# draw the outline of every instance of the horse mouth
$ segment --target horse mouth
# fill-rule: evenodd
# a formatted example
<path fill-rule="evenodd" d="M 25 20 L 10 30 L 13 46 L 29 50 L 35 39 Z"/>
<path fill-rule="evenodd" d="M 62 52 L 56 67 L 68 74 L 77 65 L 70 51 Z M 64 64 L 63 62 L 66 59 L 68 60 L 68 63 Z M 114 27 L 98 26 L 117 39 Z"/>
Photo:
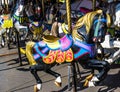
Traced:
<path fill-rule="evenodd" d="M 99 37 L 94 37 L 93 40 L 93 42 L 98 43 L 99 43 L 103 42 L 103 38 Z"/>

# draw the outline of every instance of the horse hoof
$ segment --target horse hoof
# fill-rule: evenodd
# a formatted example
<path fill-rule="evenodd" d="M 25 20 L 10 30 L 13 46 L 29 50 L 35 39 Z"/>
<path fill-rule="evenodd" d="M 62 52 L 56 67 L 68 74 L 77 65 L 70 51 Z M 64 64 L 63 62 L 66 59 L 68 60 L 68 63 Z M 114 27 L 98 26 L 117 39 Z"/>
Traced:
<path fill-rule="evenodd" d="M 94 82 L 90 81 L 88 83 L 88 87 L 95 87 L 95 86 Z"/>
<path fill-rule="evenodd" d="M 54 81 L 56 82 L 54 82 L 56 86 L 61 87 L 62 83 L 60 82 Z"/>
<path fill-rule="evenodd" d="M 34 84 L 34 92 L 38 92 L 39 91 L 36 84 L 35 86 Z"/>
<path fill-rule="evenodd" d="M 41 87 L 41 84 L 36 84 L 38 85 L 34 85 L 34 92 L 36 92 L 40 91 Z"/>

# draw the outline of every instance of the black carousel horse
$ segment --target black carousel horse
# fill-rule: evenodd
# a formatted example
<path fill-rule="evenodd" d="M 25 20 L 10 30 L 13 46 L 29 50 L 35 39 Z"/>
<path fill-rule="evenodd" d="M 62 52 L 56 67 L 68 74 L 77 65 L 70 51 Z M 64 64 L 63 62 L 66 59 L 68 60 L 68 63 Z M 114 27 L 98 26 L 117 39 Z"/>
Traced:
<path fill-rule="evenodd" d="M 52 24 L 55 20 L 56 16 L 58 19 L 60 16 L 59 10 L 57 9 L 58 7 L 56 3 L 57 2 L 45 2 L 46 5 L 47 3 L 46 7 L 44 7 L 46 12 L 44 12 L 44 15 L 46 16 L 43 16 L 42 8 L 41 3 L 39 0 L 34 1 L 36 2 L 31 1 L 26 4 L 25 7 L 25 11 L 28 18 L 30 22 L 29 24 L 29 28 L 32 33 L 33 33 L 33 37 L 31 37 L 37 39 L 35 40 L 39 40 L 42 38 L 40 37 L 44 35 L 48 34 L 47 35 L 51 33 L 52 25 Z"/>
<path fill-rule="evenodd" d="M 109 70 L 109 64 L 105 61 L 100 61 L 96 59 L 95 60 L 96 52 L 95 43 L 101 43 L 104 39 L 107 27 L 108 26 L 110 25 L 110 21 L 109 16 L 103 13 L 102 10 L 98 10 L 93 12 L 88 13 L 84 16 L 79 19 L 76 24 L 72 32 L 72 34 L 67 34 L 61 38 L 60 39 L 53 36 L 47 35 L 49 36 L 44 36 L 42 41 L 36 42 L 28 42 L 26 45 L 26 49 L 24 52 L 26 55 L 30 64 L 30 70 L 33 75 L 35 78 L 37 83 L 37 87 L 35 88 L 40 89 L 41 87 L 42 81 L 39 77 L 37 73 L 37 71 L 44 71 L 52 75 L 56 78 L 55 83 L 56 85 L 60 86 L 61 82 L 61 75 L 50 69 L 55 65 L 57 64 L 68 63 L 72 63 L 77 62 L 81 64 L 82 64 L 83 68 L 86 68 L 98 70 L 98 74 L 94 75 L 95 74 L 92 74 L 86 78 L 86 82 L 85 82 L 84 86 L 94 86 L 99 82 L 103 80 L 107 74 L 107 73 Z"/>

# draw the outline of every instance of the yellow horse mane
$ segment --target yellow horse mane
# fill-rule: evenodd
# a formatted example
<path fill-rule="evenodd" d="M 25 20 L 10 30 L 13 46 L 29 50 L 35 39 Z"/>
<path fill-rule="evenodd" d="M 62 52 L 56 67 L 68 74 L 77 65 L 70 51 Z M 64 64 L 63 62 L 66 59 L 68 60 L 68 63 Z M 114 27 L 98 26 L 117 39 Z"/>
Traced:
<path fill-rule="evenodd" d="M 78 20 L 74 28 L 73 27 L 72 36 L 76 39 L 77 38 L 78 39 L 82 39 L 82 36 L 78 34 L 77 29 L 83 27 L 81 26 L 85 25 L 87 34 L 89 33 L 93 20 L 94 16 L 98 14 L 101 14 L 102 12 L 102 10 L 98 10 L 96 11 L 90 12 L 85 15 Z M 110 17 L 107 13 L 107 26 L 110 26 L 111 23 L 110 18 Z"/>

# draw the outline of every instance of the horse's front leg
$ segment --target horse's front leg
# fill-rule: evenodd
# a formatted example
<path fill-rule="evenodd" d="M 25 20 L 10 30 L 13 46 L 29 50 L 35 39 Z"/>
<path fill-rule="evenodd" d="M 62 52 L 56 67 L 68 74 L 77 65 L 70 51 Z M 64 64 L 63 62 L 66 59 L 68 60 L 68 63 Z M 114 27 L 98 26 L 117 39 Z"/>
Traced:
<path fill-rule="evenodd" d="M 59 73 L 55 72 L 50 69 L 47 69 L 46 72 L 50 74 L 51 75 L 52 75 L 56 78 L 54 84 L 55 82 L 56 86 L 61 87 L 62 83 L 61 76 Z"/>
<path fill-rule="evenodd" d="M 86 79 L 86 84 L 85 82 L 84 86 L 94 86 L 98 84 L 98 83 L 104 79 L 105 79 L 106 76 L 109 70 L 110 69 L 109 64 L 107 61 L 103 61 L 93 60 L 89 60 L 88 63 L 88 67 L 90 68 L 98 71 L 98 74 L 94 74 L 93 76 L 88 76 L 90 77 Z"/>

